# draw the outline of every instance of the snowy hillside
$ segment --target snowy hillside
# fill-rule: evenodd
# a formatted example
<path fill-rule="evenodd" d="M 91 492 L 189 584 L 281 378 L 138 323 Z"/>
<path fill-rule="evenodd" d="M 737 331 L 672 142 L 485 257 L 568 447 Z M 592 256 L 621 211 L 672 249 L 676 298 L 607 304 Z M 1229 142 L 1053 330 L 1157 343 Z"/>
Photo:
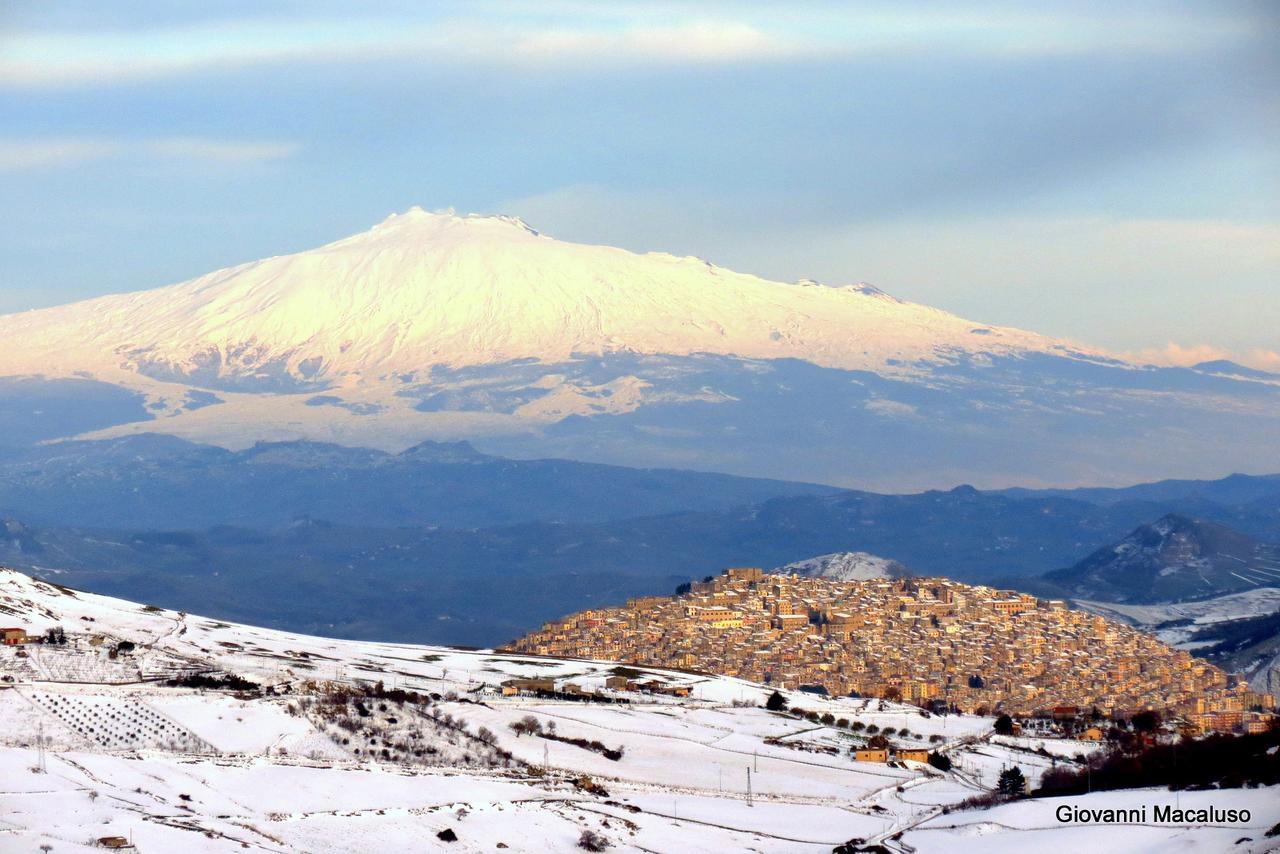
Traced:
<path fill-rule="evenodd" d="M 1142 525 L 1117 542 L 1099 549 L 1072 567 L 1048 573 L 1045 577 L 1079 599 L 1147 604 L 1213 597 L 1226 593 L 1280 585 L 1280 546 L 1263 542 L 1226 526 L 1177 514 L 1167 514 L 1151 524 Z"/>
<path fill-rule="evenodd" d="M 1087 744 L 1038 738 L 992 739 L 990 718 L 925 716 L 918 709 L 875 700 L 833 700 L 791 693 L 790 703 L 846 721 L 843 727 L 761 709 L 768 690 L 736 679 L 446 648 L 338 641 L 239 626 L 57 587 L 0 570 L 0 622 L 36 633 L 62 625 L 68 644 L 0 648 L 0 769 L 0 849 L 89 851 L 89 841 L 116 835 L 133 841 L 140 851 L 338 851 L 446 847 L 450 850 L 571 850 L 588 831 L 620 851 L 827 851 L 852 838 L 906 852 L 896 836 L 919 825 L 933 844 L 966 851 L 979 812 L 941 817 L 941 808 L 991 788 L 1001 767 L 1017 763 L 1033 781 L 1055 761 L 1092 749 Z M 866 741 L 847 721 L 893 728 L 896 746 L 942 750 L 956 763 L 946 774 L 918 762 L 854 762 L 848 749 Z M 154 680 L 199 671 L 269 685 L 268 691 L 176 687 Z M 551 679 L 560 695 L 503 695 L 501 682 L 530 676 Z M 1194 836 L 1208 840 L 1220 831 L 1169 828 L 1148 834 L 1148 851 Z M 617 675 L 666 687 L 654 693 L 604 688 L 605 679 Z M 1255 807 L 1253 837 L 1280 818 L 1272 799 Z M 982 830 L 984 851 L 1003 837 L 998 824 Z M 1049 811 L 1028 817 L 1023 807 L 1020 822 L 1053 826 Z M 137 647 L 111 658 L 106 651 L 127 640 Z M 573 699 L 573 689 L 596 695 L 591 703 Z M 942 817 L 961 829 L 934 829 Z"/>
<path fill-rule="evenodd" d="M 855 581 L 882 578 L 897 578 L 911 574 L 907 567 L 897 561 L 864 552 L 838 552 L 795 562 L 770 570 L 771 573 L 833 579 L 840 581 Z"/>

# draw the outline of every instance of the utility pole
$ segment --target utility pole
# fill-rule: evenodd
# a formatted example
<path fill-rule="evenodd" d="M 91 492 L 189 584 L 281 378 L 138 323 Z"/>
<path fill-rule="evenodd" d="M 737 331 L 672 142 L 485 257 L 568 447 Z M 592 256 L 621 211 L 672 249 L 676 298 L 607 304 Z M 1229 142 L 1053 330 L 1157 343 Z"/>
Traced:
<path fill-rule="evenodd" d="M 753 799 L 751 779 L 751 769 L 747 768 L 747 783 L 746 802 L 749 807 L 753 805 Z"/>
<path fill-rule="evenodd" d="M 758 748 L 753 750 L 753 764 L 754 770 L 758 775 Z"/>
<path fill-rule="evenodd" d="M 39 773 L 46 773 L 45 746 L 45 739 L 43 733 L 43 721 L 40 721 L 38 727 L 37 743 L 38 745 L 38 762 L 37 767 Z"/>
<path fill-rule="evenodd" d="M 1181 788 L 1178 777 L 1177 764 L 1177 741 L 1173 741 L 1172 746 L 1174 779 L 1175 787 L 1175 806 L 1180 809 L 1180 792 Z"/>

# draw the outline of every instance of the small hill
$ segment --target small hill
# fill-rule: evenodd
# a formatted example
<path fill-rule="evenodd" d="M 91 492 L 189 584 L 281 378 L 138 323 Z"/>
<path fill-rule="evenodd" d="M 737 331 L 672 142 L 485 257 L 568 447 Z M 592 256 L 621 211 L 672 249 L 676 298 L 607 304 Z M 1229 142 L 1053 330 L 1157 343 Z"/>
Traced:
<path fill-rule="evenodd" d="M 1154 603 L 1208 598 L 1242 590 L 1280 585 L 1280 547 L 1260 542 L 1250 536 L 1223 525 L 1170 513 L 1151 524 L 1140 526 L 1118 542 L 1099 549 L 1072 567 L 1048 573 L 1044 578 L 1075 598 L 1113 602 Z"/>
<path fill-rule="evenodd" d="M 907 567 L 898 561 L 859 551 L 846 551 L 828 554 L 790 563 L 769 571 L 773 574 L 794 575 L 848 581 L 907 577 L 913 574 Z"/>
<path fill-rule="evenodd" d="M 1232 695 L 1224 672 L 1133 629 L 1053 601 L 936 578 L 848 581 L 765 574 L 753 568 L 733 568 L 676 596 L 635 598 L 620 608 L 593 608 L 548 624 L 509 646 L 517 653 L 618 660 L 631 665 L 687 668 L 837 696 L 873 696 L 1029 715 L 1063 705 L 1117 712 L 1148 708 L 1177 713 L 1221 710 L 1241 701 Z"/>

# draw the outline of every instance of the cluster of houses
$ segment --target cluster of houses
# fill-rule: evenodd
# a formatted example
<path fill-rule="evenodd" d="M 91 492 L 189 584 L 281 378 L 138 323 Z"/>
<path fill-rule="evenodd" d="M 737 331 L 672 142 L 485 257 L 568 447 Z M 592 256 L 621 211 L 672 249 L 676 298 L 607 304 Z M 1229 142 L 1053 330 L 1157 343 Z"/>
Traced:
<path fill-rule="evenodd" d="M 880 748 L 865 747 L 853 750 L 854 761 L 864 762 L 888 763 L 891 759 L 895 761 L 908 761 L 924 763 L 928 762 L 929 750 L 921 748 L 896 748 L 892 747 Z"/>
<path fill-rule="evenodd" d="M 691 689 L 683 685 L 674 685 L 654 679 L 642 681 L 624 676 L 615 675 L 605 678 L 604 692 L 589 690 L 574 682 L 559 682 L 551 677 L 515 678 L 501 682 L 501 694 L 507 696 L 565 697 L 572 699 L 586 699 L 601 702 L 627 702 L 626 698 L 621 698 L 616 695 L 623 692 L 676 697 L 688 697 Z"/>
<path fill-rule="evenodd" d="M 783 687 L 820 686 L 831 695 L 871 696 L 971 711 L 1030 715 L 1063 705 L 1100 709 L 1105 716 L 1126 717 L 1147 709 L 1187 716 L 1205 729 L 1240 729 L 1249 719 L 1248 708 L 1275 708 L 1275 696 L 1250 691 L 1246 682 L 1136 629 L 1067 607 L 1065 602 L 933 578 L 849 581 L 767 574 L 749 567 L 732 568 L 679 596 L 633 598 L 623 608 L 591 609 L 545 625 L 509 647 L 515 652 L 614 660 L 638 665 L 701 670 Z"/>

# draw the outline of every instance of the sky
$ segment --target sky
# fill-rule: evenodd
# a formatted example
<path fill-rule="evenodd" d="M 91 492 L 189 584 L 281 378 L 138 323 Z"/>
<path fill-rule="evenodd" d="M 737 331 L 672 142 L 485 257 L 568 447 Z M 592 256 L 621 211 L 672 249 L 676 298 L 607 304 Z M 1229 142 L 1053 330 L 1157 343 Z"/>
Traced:
<path fill-rule="evenodd" d="M 690 255 L 783 281 L 864 282 L 983 322 L 1019 326 L 1163 364 L 1225 357 L 1280 371 L 1280 8 L 1268 2 L 866 3 L 520 0 L 509 2 L 63 2 L 0 3 L 0 313 L 177 282 L 224 266 L 312 247 L 361 230 L 408 206 L 516 215 L 555 238 Z"/>

